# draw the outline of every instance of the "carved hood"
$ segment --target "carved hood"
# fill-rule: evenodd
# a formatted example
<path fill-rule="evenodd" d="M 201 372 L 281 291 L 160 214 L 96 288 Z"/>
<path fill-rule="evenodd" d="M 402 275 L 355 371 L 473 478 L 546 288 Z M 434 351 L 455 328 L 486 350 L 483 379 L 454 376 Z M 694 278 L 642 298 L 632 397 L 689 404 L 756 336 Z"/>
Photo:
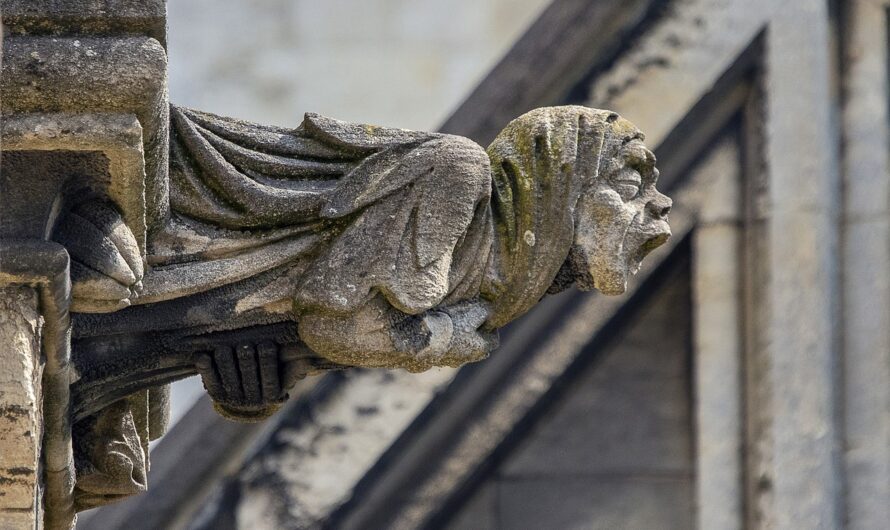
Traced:
<path fill-rule="evenodd" d="M 497 328 L 526 312 L 545 295 L 564 262 L 573 243 L 575 206 L 586 185 L 599 178 L 601 162 L 625 142 L 643 136 L 634 126 L 614 113 L 580 106 L 562 106 L 535 109 L 513 120 L 496 138 L 488 148 L 492 168 L 493 194 L 491 202 L 497 235 L 488 278 L 483 287 L 483 295 L 494 302 L 494 312 L 487 322 L 488 327 Z"/>

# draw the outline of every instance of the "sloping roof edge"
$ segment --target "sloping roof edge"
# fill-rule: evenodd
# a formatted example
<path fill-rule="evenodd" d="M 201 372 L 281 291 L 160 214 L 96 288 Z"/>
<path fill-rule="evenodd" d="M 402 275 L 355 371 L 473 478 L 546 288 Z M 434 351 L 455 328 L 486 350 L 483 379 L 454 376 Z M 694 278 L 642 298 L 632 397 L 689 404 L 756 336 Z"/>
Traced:
<path fill-rule="evenodd" d="M 536 107 L 574 102 L 577 85 L 612 62 L 627 46 L 628 41 L 644 33 L 650 24 L 660 16 L 668 0 L 554 0 L 490 72 L 441 126 L 440 131 L 468 137 L 486 146 L 510 120 Z"/>

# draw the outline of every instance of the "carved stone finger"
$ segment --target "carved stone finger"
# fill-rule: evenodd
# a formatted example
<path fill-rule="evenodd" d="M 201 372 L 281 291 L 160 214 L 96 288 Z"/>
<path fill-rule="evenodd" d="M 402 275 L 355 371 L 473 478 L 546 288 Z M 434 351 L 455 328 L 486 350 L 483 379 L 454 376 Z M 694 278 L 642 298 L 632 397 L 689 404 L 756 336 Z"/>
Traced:
<path fill-rule="evenodd" d="M 308 357 L 315 355 L 308 347 L 302 344 L 289 344 L 281 347 L 280 352 L 280 358 L 282 362 L 281 375 L 281 379 L 282 389 L 286 392 L 291 388 L 300 380 L 304 379 L 312 368 L 311 363 Z"/>
<path fill-rule="evenodd" d="M 262 400 L 262 394 L 260 386 L 260 378 L 258 370 L 256 352 L 254 346 L 248 343 L 238 344 L 237 351 L 238 366 L 241 379 L 241 386 L 245 401 L 250 404 L 260 404 Z"/>
<path fill-rule="evenodd" d="M 282 389 L 279 374 L 278 346 L 274 342 L 268 341 L 264 341 L 257 345 L 257 352 L 263 401 L 268 402 L 272 402 L 281 399 L 284 393 L 284 389 Z"/>
<path fill-rule="evenodd" d="M 433 358 L 439 357 L 445 353 L 452 341 L 454 330 L 453 322 L 450 316 L 444 312 L 430 311 L 421 319 L 428 339 L 426 346 L 416 352 L 418 358 L 428 357 Z"/>
<path fill-rule="evenodd" d="M 208 393 L 214 400 L 223 399 L 225 395 L 225 390 L 217 372 L 214 366 L 214 361 L 210 354 L 203 353 L 198 355 L 195 362 L 197 370 L 201 376 L 203 384 Z"/>
<path fill-rule="evenodd" d="M 76 312 L 93 313 L 111 312 L 129 306 L 131 293 L 130 289 L 110 277 L 100 273 L 76 261 L 72 261 L 70 265 L 72 284 L 72 303 L 71 310 Z"/>
<path fill-rule="evenodd" d="M 235 353 L 231 347 L 225 346 L 218 346 L 214 352 L 214 365 L 220 377 L 226 396 L 229 400 L 240 401 L 244 398 L 237 366 L 237 362 Z"/>

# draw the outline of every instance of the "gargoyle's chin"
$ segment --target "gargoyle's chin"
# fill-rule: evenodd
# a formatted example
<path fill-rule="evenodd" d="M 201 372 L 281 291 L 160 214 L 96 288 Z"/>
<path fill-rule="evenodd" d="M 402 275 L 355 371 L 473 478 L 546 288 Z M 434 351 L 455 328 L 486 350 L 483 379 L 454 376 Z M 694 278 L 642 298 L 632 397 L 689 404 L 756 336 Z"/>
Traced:
<path fill-rule="evenodd" d="M 573 246 L 567 258 L 558 272 L 552 284 L 548 290 L 549 295 L 560 292 L 573 285 L 580 291 L 586 291 L 597 290 L 606 295 L 619 295 L 625 292 L 627 284 L 627 269 L 624 258 L 620 255 L 608 261 L 589 255 L 580 246 Z"/>
<path fill-rule="evenodd" d="M 627 285 L 627 269 L 623 267 L 610 267 L 606 269 L 591 270 L 590 274 L 593 280 L 593 287 L 602 293 L 609 296 L 620 295 L 626 291 Z"/>

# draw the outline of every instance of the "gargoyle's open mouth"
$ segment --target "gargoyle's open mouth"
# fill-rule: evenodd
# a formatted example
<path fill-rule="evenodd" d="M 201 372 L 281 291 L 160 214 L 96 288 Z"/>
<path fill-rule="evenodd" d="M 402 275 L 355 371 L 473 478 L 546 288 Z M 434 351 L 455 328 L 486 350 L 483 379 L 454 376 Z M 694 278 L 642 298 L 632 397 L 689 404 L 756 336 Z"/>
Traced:
<path fill-rule="evenodd" d="M 660 230 L 655 233 L 648 236 L 630 256 L 630 264 L 633 272 L 636 273 L 640 266 L 642 261 L 648 254 L 668 241 L 672 234 L 668 228 L 664 230 Z"/>
<path fill-rule="evenodd" d="M 663 232 L 647 239 L 640 247 L 641 259 L 660 246 L 667 242 L 671 236 L 671 232 Z"/>

